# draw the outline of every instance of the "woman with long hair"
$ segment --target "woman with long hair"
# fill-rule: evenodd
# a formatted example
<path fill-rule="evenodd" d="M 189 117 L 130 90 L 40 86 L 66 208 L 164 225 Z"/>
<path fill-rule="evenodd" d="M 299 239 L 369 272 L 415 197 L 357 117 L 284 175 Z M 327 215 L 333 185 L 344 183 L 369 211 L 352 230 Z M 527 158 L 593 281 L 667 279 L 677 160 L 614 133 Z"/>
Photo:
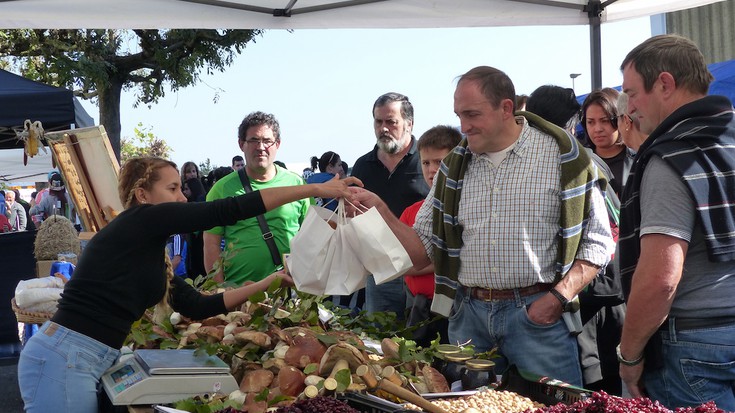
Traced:
<path fill-rule="evenodd" d="M 172 234 L 191 232 L 234 223 L 296 200 L 312 196 L 349 197 L 348 184 L 362 184 L 356 179 L 334 180 L 321 184 L 273 188 L 210 202 L 186 203 L 181 190 L 181 179 L 175 163 L 158 158 L 133 158 L 125 163 L 119 175 L 118 192 L 125 209 L 89 241 L 71 279 L 66 285 L 56 312 L 25 345 L 18 364 L 18 379 L 26 412 L 75 412 L 84 413 L 97 411 L 97 386 L 102 375 L 119 357 L 120 349 L 134 322 L 140 318 L 149 307 L 155 306 L 154 320 L 162 321 L 173 309 L 192 319 L 200 319 L 227 312 L 244 303 L 253 293 L 264 290 L 278 278 L 288 286 L 293 280 L 283 272 L 274 274 L 261 281 L 215 295 L 202 295 L 180 277 L 174 277 L 170 261 L 165 252 L 166 239 Z"/>
<path fill-rule="evenodd" d="M 306 180 L 307 183 L 319 183 L 328 181 L 332 179 L 336 176 L 341 177 L 343 173 L 341 157 L 338 154 L 332 151 L 327 151 L 320 157 L 313 156 L 311 159 L 311 165 L 313 170 L 319 169 L 320 172 L 310 175 Z M 332 210 L 336 210 L 337 202 L 332 199 L 317 199 L 318 204 Z"/>
<path fill-rule="evenodd" d="M 619 94 L 617 90 L 609 88 L 594 91 L 587 96 L 582 105 L 582 126 L 587 137 L 589 146 L 608 166 L 612 172 L 609 183 L 619 199 L 632 164 L 635 152 L 628 149 L 625 145 L 618 129 L 618 114 L 616 105 Z"/>

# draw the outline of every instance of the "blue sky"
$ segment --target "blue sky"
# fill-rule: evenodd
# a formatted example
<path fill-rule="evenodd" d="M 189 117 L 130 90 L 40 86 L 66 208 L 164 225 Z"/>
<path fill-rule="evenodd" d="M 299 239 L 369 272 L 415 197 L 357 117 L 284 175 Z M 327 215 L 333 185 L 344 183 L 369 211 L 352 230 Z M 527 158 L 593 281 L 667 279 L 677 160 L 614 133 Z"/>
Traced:
<path fill-rule="evenodd" d="M 133 92 L 124 92 L 121 107 L 122 136 L 132 136 L 134 127 L 140 122 L 173 148 L 172 159 L 180 165 L 186 161 L 203 162 L 208 157 L 214 165 L 229 165 L 232 157 L 240 152 L 236 142 L 236 128 L 247 113 L 257 110 L 273 113 L 279 120 L 282 131 L 282 144 L 277 157 L 291 169 L 300 171 L 314 155 L 333 149 L 350 165 L 374 145 L 371 111 L 374 100 L 383 93 L 393 91 L 408 95 L 415 108 L 414 133 L 417 137 L 427 129 L 438 124 L 459 125 L 452 109 L 455 77 L 478 65 L 494 66 L 506 72 L 514 82 L 517 93 L 529 94 L 539 85 L 550 84 L 572 87 L 571 73 L 582 73 L 574 82 L 577 95 L 590 92 L 589 31 L 588 26 L 545 26 L 447 29 L 325 30 L 268 31 L 247 48 L 225 72 L 204 76 L 199 85 L 167 94 L 157 105 L 133 107 Z M 618 66 L 628 51 L 651 35 L 649 17 L 602 25 L 603 79 L 604 86 L 617 86 L 623 81 Z M 99 119 L 96 106 L 85 102 L 85 107 L 95 120 Z"/>

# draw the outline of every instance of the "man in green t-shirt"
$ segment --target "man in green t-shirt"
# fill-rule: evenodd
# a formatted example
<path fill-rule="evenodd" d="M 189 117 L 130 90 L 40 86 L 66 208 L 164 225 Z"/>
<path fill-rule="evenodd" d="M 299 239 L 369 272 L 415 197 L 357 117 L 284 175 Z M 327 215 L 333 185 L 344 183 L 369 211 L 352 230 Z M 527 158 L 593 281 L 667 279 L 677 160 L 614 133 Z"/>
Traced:
<path fill-rule="evenodd" d="M 222 266 L 215 275 L 215 280 L 219 282 L 225 281 L 238 285 L 251 281 L 258 281 L 281 269 L 275 265 L 272 256 L 256 218 L 250 218 L 229 226 L 216 227 L 204 233 L 204 266 L 209 272 L 222 255 Z M 274 164 L 277 152 L 281 142 L 279 123 L 273 115 L 260 112 L 254 112 L 245 117 L 238 129 L 238 143 L 244 154 L 245 162 L 245 171 L 253 190 L 274 187 L 298 185 L 305 183 L 300 176 Z M 290 251 L 290 241 L 299 229 L 311 201 L 307 199 L 293 202 L 267 212 L 265 217 L 280 255 Z M 207 195 L 207 201 L 239 195 L 245 192 L 238 173 L 233 172 L 217 181 Z M 221 247 L 223 238 L 226 246 L 225 252 L 221 254 Z"/>

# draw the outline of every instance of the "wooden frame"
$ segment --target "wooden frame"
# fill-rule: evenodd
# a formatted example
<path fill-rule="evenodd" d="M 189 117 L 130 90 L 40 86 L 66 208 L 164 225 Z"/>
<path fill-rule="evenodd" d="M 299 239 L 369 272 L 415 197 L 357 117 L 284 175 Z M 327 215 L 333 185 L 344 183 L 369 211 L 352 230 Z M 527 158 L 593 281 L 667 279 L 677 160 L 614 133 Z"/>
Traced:
<path fill-rule="evenodd" d="M 120 168 L 103 126 L 95 126 L 87 128 L 48 133 L 45 136 L 51 148 L 59 168 L 66 181 L 66 186 L 74 202 L 81 221 L 86 231 L 97 232 L 111 221 L 116 212 L 120 212 L 124 209 L 117 193 L 117 180 Z"/>

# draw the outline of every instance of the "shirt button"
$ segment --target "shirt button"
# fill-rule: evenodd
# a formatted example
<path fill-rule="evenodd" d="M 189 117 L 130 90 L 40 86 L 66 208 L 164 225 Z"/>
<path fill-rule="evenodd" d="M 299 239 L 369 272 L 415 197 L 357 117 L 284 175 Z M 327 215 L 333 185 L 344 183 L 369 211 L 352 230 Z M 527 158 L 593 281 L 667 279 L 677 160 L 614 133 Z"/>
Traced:
<path fill-rule="evenodd" d="M 491 245 L 496 245 L 497 241 L 495 240 L 491 240 Z"/>
<path fill-rule="evenodd" d="M 493 218 L 497 218 L 498 214 L 495 212 L 493 212 L 492 215 Z"/>

